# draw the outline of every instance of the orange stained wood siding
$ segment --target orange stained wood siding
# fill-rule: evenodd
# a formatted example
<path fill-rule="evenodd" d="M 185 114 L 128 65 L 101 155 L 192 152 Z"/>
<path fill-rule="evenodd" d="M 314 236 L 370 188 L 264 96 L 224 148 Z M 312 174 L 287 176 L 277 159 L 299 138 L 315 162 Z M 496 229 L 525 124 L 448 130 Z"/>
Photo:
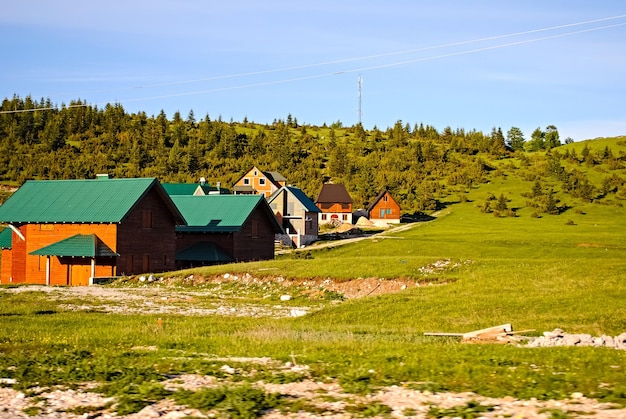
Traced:
<path fill-rule="evenodd" d="M 346 204 L 334 203 L 329 205 L 327 204 L 323 204 L 317 203 L 318 209 L 319 207 L 321 211 L 325 213 L 352 213 L 352 204 Z"/>
<path fill-rule="evenodd" d="M 255 168 L 245 174 L 236 184 L 236 186 L 247 186 L 251 187 L 259 194 L 263 194 L 267 199 L 272 193 L 278 189 L 276 185 L 261 171 Z M 249 183 L 246 185 L 246 178 Z"/>
<path fill-rule="evenodd" d="M 394 199 L 387 193 L 374 205 L 370 211 L 370 219 L 399 219 L 401 215 L 400 212 L 401 212 L 400 207 Z M 381 217 L 381 211 L 383 212 Z"/>
<path fill-rule="evenodd" d="M 3 249 L 1 253 L 0 278 L 0 284 L 11 283 L 12 265 L 12 251 L 8 249 Z"/>
<path fill-rule="evenodd" d="M 96 234 L 111 250 L 116 251 L 117 224 L 29 224 L 20 228 L 26 239 L 26 243 L 19 239 L 14 240 L 14 261 L 13 278 L 31 283 L 46 284 L 46 256 L 30 255 L 29 253 L 77 234 Z M 50 257 L 50 285 L 71 285 L 72 273 L 71 268 L 64 264 L 56 257 Z M 85 263 L 89 263 L 89 273 L 87 277 L 91 276 L 90 259 L 73 258 L 72 265 L 81 265 Z M 96 269 L 96 276 L 107 276 L 111 276 L 111 267 L 104 273 L 102 269 Z M 85 282 L 81 278 L 78 282 Z M 63 262 L 68 262 L 66 257 Z M 77 267 L 75 272 L 79 272 Z"/>

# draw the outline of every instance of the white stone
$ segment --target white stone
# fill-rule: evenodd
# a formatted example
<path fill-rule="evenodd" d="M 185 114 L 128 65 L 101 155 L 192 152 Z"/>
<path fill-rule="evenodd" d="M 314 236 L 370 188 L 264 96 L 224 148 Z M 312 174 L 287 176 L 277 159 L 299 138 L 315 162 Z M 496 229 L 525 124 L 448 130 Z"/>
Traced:
<path fill-rule="evenodd" d="M 291 300 L 292 297 L 289 295 L 281 295 L 280 298 L 281 301 L 287 301 Z"/>
<path fill-rule="evenodd" d="M 155 409 L 154 407 L 150 406 L 146 406 L 146 407 L 141 410 L 141 411 L 137 413 L 138 417 L 142 418 L 143 419 L 160 418 L 161 416 L 160 412 Z"/>
<path fill-rule="evenodd" d="M 584 397 L 584 394 L 580 392 L 573 392 L 570 397 L 575 400 L 580 399 Z"/>
<path fill-rule="evenodd" d="M 234 368 L 229 366 L 230 365 L 225 364 L 220 368 L 220 372 L 221 371 L 228 374 L 233 374 L 237 371 Z"/>

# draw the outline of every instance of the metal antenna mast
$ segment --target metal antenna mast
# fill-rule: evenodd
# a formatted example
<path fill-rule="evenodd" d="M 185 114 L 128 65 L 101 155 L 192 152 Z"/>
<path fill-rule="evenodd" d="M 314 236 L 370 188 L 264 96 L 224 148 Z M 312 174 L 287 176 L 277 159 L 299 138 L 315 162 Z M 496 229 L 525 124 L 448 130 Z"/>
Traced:
<path fill-rule="evenodd" d="M 358 105 L 357 110 L 358 124 L 361 124 L 362 120 L 362 110 L 361 106 L 362 92 L 362 79 L 361 75 L 359 75 L 358 80 Z"/>

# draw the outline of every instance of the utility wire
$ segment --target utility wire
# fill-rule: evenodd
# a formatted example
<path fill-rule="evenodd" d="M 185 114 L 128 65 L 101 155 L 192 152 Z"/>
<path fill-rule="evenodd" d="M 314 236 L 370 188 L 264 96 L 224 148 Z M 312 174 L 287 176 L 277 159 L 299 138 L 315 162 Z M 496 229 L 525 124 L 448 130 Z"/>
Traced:
<path fill-rule="evenodd" d="M 210 89 L 140 98 L 121 100 L 116 103 L 125 103 L 212 93 L 273 85 L 283 84 L 334 76 L 342 74 L 368 71 L 405 65 L 419 62 L 423 62 L 520 45 L 607 29 L 626 25 L 626 22 L 552 35 L 549 36 L 507 43 L 451 53 L 358 68 L 300 77 L 246 84 Z M 141 87 L 160 87 L 198 82 L 251 76 L 290 71 L 365 60 L 432 50 L 464 45 L 554 30 L 623 18 L 626 14 L 611 17 L 520 32 L 509 34 L 420 48 L 348 59 L 339 60 L 253 72 L 234 74 L 182 81 L 146 85 Z M 17 110 L 8 110 L 0 111 L 0 114 L 22 113 L 57 109 L 57 106 L 40 108 Z M 90 104 L 77 104 L 63 106 L 67 108 L 94 106 Z M 110 92 L 116 90 L 106 89 Z"/>

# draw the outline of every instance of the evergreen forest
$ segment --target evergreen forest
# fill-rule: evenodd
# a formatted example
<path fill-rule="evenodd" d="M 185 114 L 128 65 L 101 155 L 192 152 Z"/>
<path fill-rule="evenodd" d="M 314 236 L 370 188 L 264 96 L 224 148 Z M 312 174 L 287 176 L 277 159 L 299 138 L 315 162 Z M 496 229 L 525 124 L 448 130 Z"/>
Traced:
<path fill-rule="evenodd" d="M 495 126 L 490 133 L 447 127 L 441 129 L 422 123 L 410 124 L 399 120 L 391 127 L 366 130 L 362 125 L 344 126 L 340 121 L 321 126 L 301 125 L 292 114 L 264 125 L 245 120 L 240 122 L 228 121 L 206 115 L 198 117 L 191 111 L 184 117 L 177 112 L 169 118 L 162 110 L 157 116 L 127 112 L 121 104 L 108 104 L 101 109 L 79 99 L 59 106 L 46 99 L 14 96 L 3 100 L 0 109 L 0 184 L 18 186 L 28 179 L 60 179 L 93 178 L 101 172 L 118 178 L 135 177 L 155 177 L 164 182 L 197 182 L 202 176 L 210 183 L 229 188 L 253 165 L 264 171 L 277 171 L 314 199 L 324 182 L 344 183 L 355 202 L 355 208 L 364 208 L 384 188 L 389 189 L 407 214 L 436 210 L 447 196 L 454 194 L 462 200 L 465 193 L 495 176 L 504 176 L 507 168 L 527 167 L 526 179 L 536 185 L 527 193 L 541 212 L 559 212 L 558 200 L 546 185 L 545 179 L 574 198 L 589 201 L 614 198 L 621 201 L 626 198 L 624 167 L 626 156 L 623 151 L 615 152 L 608 147 L 601 151 L 592 150 L 586 146 L 580 153 L 563 146 L 556 126 L 538 127 L 527 140 L 519 128 L 511 127 L 505 131 Z M 579 166 L 591 167 L 601 164 L 608 169 L 597 182 L 591 181 Z M 506 210 L 506 196 L 485 201 L 483 211 Z M 568 137 L 563 143 L 573 143 Z"/>

